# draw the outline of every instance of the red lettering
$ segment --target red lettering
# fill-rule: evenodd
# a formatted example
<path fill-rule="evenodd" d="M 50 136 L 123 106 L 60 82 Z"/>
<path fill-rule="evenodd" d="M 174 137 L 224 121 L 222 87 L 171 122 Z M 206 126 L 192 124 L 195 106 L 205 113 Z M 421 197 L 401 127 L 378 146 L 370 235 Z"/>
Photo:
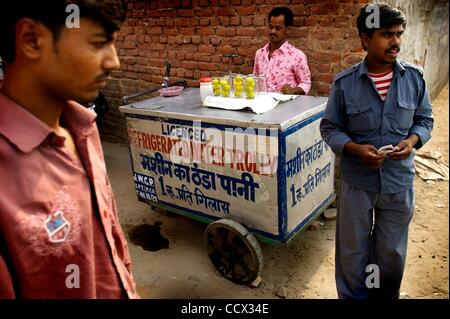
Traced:
<path fill-rule="evenodd" d="M 252 158 L 252 154 L 248 152 L 246 152 L 245 155 L 245 170 L 248 172 L 254 172 L 255 168 L 255 164 Z"/>
<path fill-rule="evenodd" d="M 139 132 L 139 134 L 142 138 L 142 147 L 145 148 L 149 149 L 148 138 L 147 134 L 142 132 Z"/>
<path fill-rule="evenodd" d="M 169 153 L 167 152 L 166 143 L 166 139 L 165 137 L 161 137 L 161 148 L 163 153 Z"/>

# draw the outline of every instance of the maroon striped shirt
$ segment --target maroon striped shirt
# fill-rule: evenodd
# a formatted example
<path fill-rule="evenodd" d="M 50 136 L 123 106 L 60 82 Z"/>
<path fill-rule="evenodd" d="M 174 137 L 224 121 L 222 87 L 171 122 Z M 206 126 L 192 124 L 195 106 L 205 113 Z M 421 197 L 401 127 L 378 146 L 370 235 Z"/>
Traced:
<path fill-rule="evenodd" d="M 382 100 L 385 100 L 386 97 L 390 87 L 393 75 L 393 71 L 389 71 L 389 72 L 378 74 L 369 73 L 369 75 L 372 79 L 379 94 Z"/>
<path fill-rule="evenodd" d="M 0 93 L 0 298 L 138 298 L 133 277 L 127 243 L 118 220 L 117 210 L 107 173 L 98 131 L 95 122 L 95 114 L 75 102 L 69 102 L 62 115 L 62 119 L 71 133 L 80 155 L 80 160 L 64 147 L 64 138 L 56 135 L 50 128 L 30 113 Z"/>

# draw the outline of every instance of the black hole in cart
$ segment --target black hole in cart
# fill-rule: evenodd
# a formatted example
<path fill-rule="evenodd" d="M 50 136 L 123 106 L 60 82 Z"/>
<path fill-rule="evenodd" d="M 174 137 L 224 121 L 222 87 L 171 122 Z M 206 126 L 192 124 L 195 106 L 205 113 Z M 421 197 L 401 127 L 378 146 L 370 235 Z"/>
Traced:
<path fill-rule="evenodd" d="M 169 240 L 162 236 L 160 233 L 162 223 L 157 221 L 152 225 L 145 224 L 134 227 L 129 233 L 130 239 L 133 244 L 140 246 L 145 250 L 150 251 L 157 251 L 161 249 L 169 249 Z"/>

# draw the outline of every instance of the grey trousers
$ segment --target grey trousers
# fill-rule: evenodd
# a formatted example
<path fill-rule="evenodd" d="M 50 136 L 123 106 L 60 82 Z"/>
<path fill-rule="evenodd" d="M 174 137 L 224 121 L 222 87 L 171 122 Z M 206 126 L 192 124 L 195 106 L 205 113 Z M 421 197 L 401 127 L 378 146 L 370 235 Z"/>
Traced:
<path fill-rule="evenodd" d="M 408 233 L 408 227 L 414 211 L 414 196 L 413 189 L 395 194 L 384 194 L 368 192 L 352 186 L 342 181 L 340 191 L 336 224 L 336 251 L 335 260 L 336 270 L 335 275 L 338 297 L 342 299 L 391 298 L 398 298 L 404 270 L 407 249 Z"/>

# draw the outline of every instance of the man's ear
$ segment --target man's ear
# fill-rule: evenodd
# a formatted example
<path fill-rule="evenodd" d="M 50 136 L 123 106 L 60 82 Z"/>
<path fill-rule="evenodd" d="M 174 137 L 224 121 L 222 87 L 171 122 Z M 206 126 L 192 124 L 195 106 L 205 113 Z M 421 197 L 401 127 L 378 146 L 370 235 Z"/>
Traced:
<path fill-rule="evenodd" d="M 366 52 L 369 45 L 370 36 L 365 33 L 362 33 L 360 37 L 361 39 L 361 43 L 363 47 L 363 48 Z"/>
<path fill-rule="evenodd" d="M 25 18 L 18 21 L 16 25 L 15 31 L 16 37 L 16 55 L 19 53 L 28 59 L 33 60 L 38 60 L 42 55 L 44 39 L 42 38 L 44 37 L 43 28 L 41 24 L 29 18 Z"/>

